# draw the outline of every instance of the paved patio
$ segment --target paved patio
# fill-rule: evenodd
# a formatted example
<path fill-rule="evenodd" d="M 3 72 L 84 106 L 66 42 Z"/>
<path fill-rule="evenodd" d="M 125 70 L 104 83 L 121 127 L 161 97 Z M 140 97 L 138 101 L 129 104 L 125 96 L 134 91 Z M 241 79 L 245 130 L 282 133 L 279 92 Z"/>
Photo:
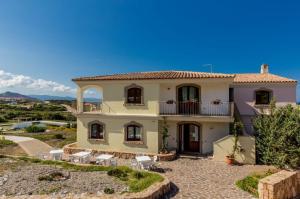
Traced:
<path fill-rule="evenodd" d="M 167 171 L 164 175 L 168 177 L 173 183 L 172 193 L 165 198 L 177 198 L 218 199 L 250 199 L 254 197 L 247 193 L 239 189 L 235 186 L 235 181 L 244 177 L 253 172 L 266 170 L 272 167 L 262 166 L 254 166 L 250 165 L 238 166 L 229 166 L 222 162 L 217 162 L 207 158 L 197 159 L 193 159 L 181 158 L 171 162 L 161 162 L 161 167 Z"/>

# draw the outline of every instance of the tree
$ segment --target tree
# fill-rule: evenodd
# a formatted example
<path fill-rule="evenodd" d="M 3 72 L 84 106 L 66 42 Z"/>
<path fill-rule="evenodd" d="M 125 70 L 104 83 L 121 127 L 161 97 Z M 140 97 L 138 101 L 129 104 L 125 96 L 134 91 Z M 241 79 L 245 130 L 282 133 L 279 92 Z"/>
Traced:
<path fill-rule="evenodd" d="M 269 115 L 259 115 L 254 121 L 254 126 L 256 133 L 256 155 L 258 163 L 261 163 L 269 165 L 274 165 L 281 168 L 287 167 L 292 168 L 296 168 L 300 166 L 300 110 L 290 105 L 284 107 L 276 108 L 272 102 L 271 110 Z"/>

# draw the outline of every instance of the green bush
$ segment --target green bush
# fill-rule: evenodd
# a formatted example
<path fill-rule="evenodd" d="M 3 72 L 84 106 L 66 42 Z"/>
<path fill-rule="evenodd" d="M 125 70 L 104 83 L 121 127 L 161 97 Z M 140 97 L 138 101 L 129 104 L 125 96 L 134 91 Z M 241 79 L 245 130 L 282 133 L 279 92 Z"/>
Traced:
<path fill-rule="evenodd" d="M 39 181 L 52 181 L 63 178 L 65 176 L 60 172 L 54 172 L 48 175 L 40 176 L 38 178 Z"/>
<path fill-rule="evenodd" d="M 52 138 L 57 139 L 64 139 L 64 136 L 61 134 L 56 134 L 52 136 L 54 137 Z"/>
<path fill-rule="evenodd" d="M 138 171 L 134 171 L 133 176 L 135 177 L 133 178 L 140 179 L 145 177 L 145 174 L 142 172 Z"/>
<path fill-rule="evenodd" d="M 128 176 L 127 172 L 119 168 L 112 168 L 114 169 L 110 169 L 107 173 L 109 176 L 113 176 L 118 178 L 124 181 L 125 181 L 129 178 L 127 178 Z"/>
<path fill-rule="evenodd" d="M 288 167 L 295 168 L 300 167 L 300 110 L 295 108 L 290 105 L 284 107 L 276 108 L 273 104 L 271 110 L 271 115 L 259 115 L 254 121 L 254 126 L 256 133 L 256 155 L 258 163 L 270 165 L 274 165 L 280 168 Z"/>
<path fill-rule="evenodd" d="M 4 117 L 0 116 L 0 123 L 7 122 L 7 121 Z"/>
<path fill-rule="evenodd" d="M 115 192 L 113 188 L 107 188 L 107 186 L 104 190 L 104 193 L 107 194 L 113 194 Z"/>
<path fill-rule="evenodd" d="M 30 133 L 45 132 L 46 131 L 46 127 L 44 127 L 36 125 L 32 125 L 26 128 L 25 129 L 26 132 Z"/>

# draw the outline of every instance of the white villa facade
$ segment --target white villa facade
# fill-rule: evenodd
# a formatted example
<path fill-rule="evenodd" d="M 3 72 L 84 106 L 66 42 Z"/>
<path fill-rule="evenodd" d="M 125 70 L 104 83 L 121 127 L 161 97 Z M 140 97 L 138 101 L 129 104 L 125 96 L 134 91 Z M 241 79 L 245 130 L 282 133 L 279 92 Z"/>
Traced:
<path fill-rule="evenodd" d="M 157 154 L 162 147 L 161 133 L 163 121 L 167 122 L 169 135 L 168 140 L 168 148 L 181 152 L 204 154 L 213 154 L 213 143 L 230 134 L 230 125 L 234 120 L 234 116 L 238 115 L 246 127 L 245 134 L 253 134 L 251 119 L 258 114 L 262 107 L 267 109 L 272 97 L 276 100 L 279 105 L 296 104 L 296 81 L 268 73 L 268 65 L 263 65 L 261 73 L 253 74 L 228 74 L 175 71 L 147 72 L 76 78 L 72 80 L 78 85 L 77 106 L 77 145 L 82 148 L 89 148 L 94 150 Z M 83 92 L 91 88 L 97 89 L 102 95 L 101 103 L 84 103 Z"/>

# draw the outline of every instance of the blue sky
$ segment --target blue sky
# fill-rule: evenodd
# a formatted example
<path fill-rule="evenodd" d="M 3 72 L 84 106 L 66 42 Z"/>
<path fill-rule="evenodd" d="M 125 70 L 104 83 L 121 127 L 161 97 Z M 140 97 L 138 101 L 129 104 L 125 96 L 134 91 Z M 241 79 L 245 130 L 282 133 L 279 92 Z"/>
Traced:
<path fill-rule="evenodd" d="M 262 63 L 269 63 L 271 73 L 278 74 L 300 80 L 300 24 L 300 1 L 258 1 L 254 0 L 250 1 L 212 0 L 208 1 L 190 0 L 181 1 L 137 0 L 99 0 L 95 1 L 57 0 L 42 1 L 38 0 L 0 0 L 0 78 L 2 76 L 0 91 L 10 90 L 21 91 L 26 94 L 30 93 L 66 95 L 73 95 L 75 86 L 70 79 L 79 76 L 135 71 L 164 70 L 182 70 L 209 71 L 209 67 L 203 67 L 203 64 L 214 64 L 213 72 L 234 73 L 259 72 L 259 68 Z M 24 88 L 23 80 L 33 86 Z M 7 82 L 11 77 L 14 81 Z M 300 90 L 298 86 L 298 100 Z"/>

